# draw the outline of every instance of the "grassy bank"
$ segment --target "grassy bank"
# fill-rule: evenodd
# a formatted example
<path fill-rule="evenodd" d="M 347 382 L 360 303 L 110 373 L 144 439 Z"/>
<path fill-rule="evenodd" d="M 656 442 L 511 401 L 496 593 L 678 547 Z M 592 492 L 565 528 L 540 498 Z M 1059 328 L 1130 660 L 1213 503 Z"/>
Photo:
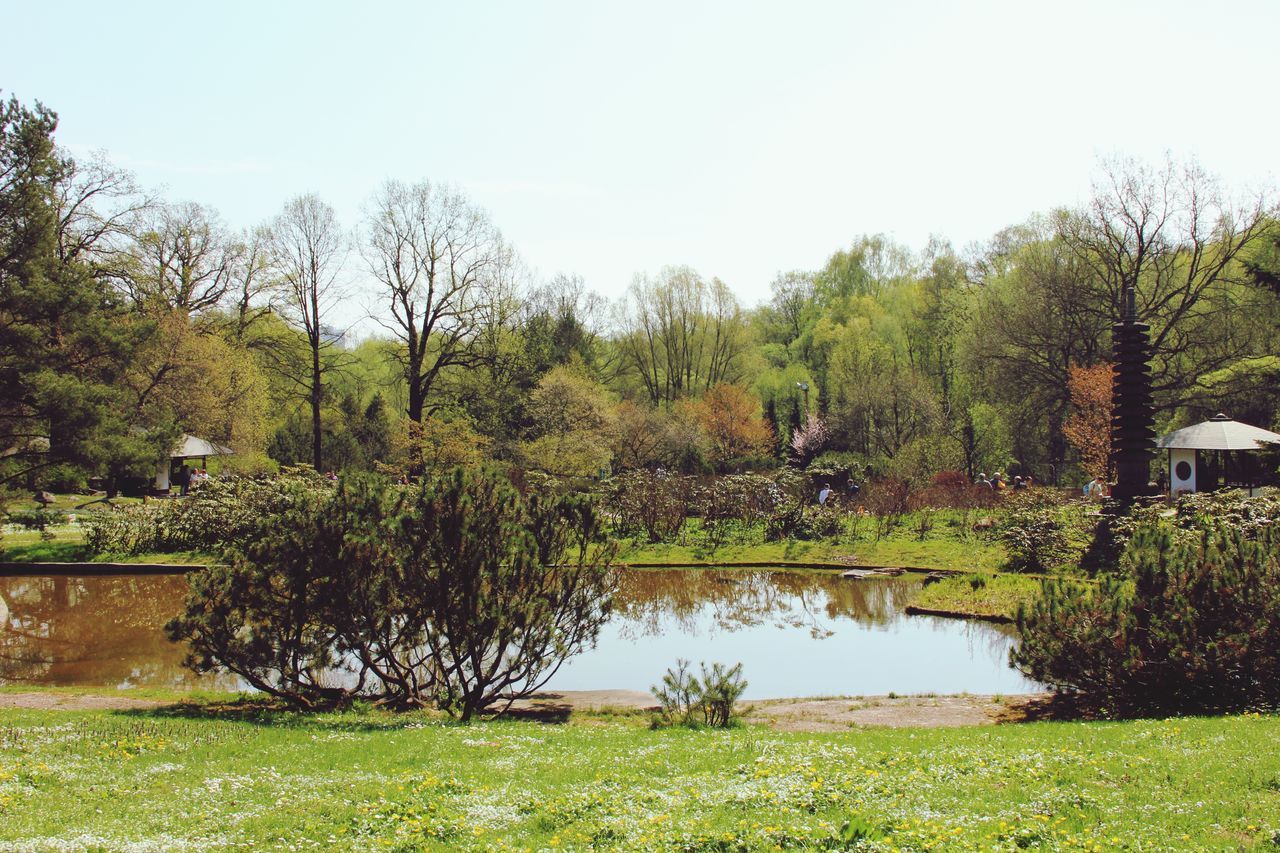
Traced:
<path fill-rule="evenodd" d="M 1020 606 L 1028 606 L 1039 598 L 1041 593 L 1041 581 L 1036 578 L 1013 574 L 982 575 L 982 574 L 949 577 L 925 587 L 912 600 L 911 605 L 920 609 L 979 617 L 1002 619 L 1014 619 Z"/>
<path fill-rule="evenodd" d="M 0 842 L 26 848 L 261 844 L 369 848 L 501 849 L 505 848 L 754 849 L 837 846 L 838 829 L 846 820 L 882 838 L 882 849 L 1110 849 L 1231 848 L 1267 845 L 1280 825 L 1280 760 L 1272 748 L 1280 733 L 1280 719 L 1255 716 L 1118 723 L 1048 723 L 947 730 L 861 730 L 837 735 L 789 734 L 748 728 L 729 731 L 648 731 L 642 719 L 594 718 L 589 726 L 496 721 L 463 728 L 420 716 L 392 717 L 374 713 L 303 716 L 268 714 L 238 719 L 147 713 L 2 711 L 0 715 Z"/>
<path fill-rule="evenodd" d="M 695 544 L 654 544 L 632 541 L 625 541 L 617 559 L 627 563 L 656 563 L 674 565 L 694 565 L 717 562 L 824 562 L 855 565 L 882 566 L 909 566 L 968 571 L 994 571 L 1004 559 L 1003 549 L 997 544 L 976 540 L 967 542 L 948 539 L 919 540 L 895 536 L 878 540 L 847 542 L 826 540 L 812 541 L 793 540 L 752 544 L 728 544 L 712 551 Z"/>

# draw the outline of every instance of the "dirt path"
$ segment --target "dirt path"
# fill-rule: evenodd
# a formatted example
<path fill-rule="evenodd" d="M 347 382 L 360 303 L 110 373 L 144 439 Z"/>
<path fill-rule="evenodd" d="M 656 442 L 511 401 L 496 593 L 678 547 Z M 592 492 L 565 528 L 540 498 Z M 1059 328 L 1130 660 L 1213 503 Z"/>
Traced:
<path fill-rule="evenodd" d="M 784 731 L 836 732 L 862 726 L 915 727 L 945 727 L 985 725 L 1026 719 L 1030 706 L 1046 701 L 1048 694 L 1000 697 L 965 695 L 956 696 L 858 697 L 803 699 L 781 699 L 743 702 L 740 706 L 744 721 Z M 627 712 L 657 710 L 656 698 L 646 692 L 618 690 L 541 693 L 512 705 L 512 716 L 555 722 L 567 721 L 574 712 Z M 135 710 L 161 707 L 170 703 L 119 696 L 102 696 L 46 692 L 0 693 L 0 708 L 82 711 L 87 710 Z"/>
<path fill-rule="evenodd" d="M 786 731 L 841 731 L 860 726 L 920 727 L 945 727 L 985 725 L 1024 719 L 1029 706 L 1046 701 L 1049 693 L 1000 697 L 972 695 L 949 696 L 859 697 L 760 700 L 740 704 L 744 721 Z M 512 709 L 517 715 L 548 719 L 565 719 L 574 711 L 618 711 L 657 710 L 657 702 L 651 694 L 634 691 L 567 691 L 562 693 L 541 694 L 515 704 Z"/>
<path fill-rule="evenodd" d="M 45 710 L 71 710 L 75 711 L 96 710 L 132 710 L 158 708 L 171 703 L 154 700 L 144 700 L 121 696 L 103 696 L 50 692 L 0 693 L 0 708 L 15 708 Z"/>

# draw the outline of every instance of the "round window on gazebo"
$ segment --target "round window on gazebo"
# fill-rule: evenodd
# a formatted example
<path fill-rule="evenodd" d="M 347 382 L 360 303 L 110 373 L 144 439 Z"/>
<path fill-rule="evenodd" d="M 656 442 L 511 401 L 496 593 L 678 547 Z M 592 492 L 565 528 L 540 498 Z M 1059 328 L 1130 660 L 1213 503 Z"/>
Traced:
<path fill-rule="evenodd" d="M 1280 444 L 1279 434 L 1230 419 L 1224 414 L 1219 414 L 1206 421 L 1172 432 L 1158 439 L 1157 447 L 1166 450 L 1168 492 L 1172 497 L 1182 493 L 1212 491 L 1225 488 L 1242 488 L 1252 491 L 1262 486 L 1275 484 L 1276 475 L 1262 464 L 1261 453 L 1268 444 Z"/>

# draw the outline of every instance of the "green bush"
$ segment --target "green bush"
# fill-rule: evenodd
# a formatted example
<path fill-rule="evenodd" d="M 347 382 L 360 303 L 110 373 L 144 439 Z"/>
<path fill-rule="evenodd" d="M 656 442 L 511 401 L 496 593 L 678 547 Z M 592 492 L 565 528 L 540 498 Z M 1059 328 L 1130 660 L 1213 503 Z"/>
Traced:
<path fill-rule="evenodd" d="M 308 468 L 292 468 L 275 478 L 218 477 L 206 481 L 184 498 L 151 501 L 147 503 L 114 507 L 109 511 L 85 516 L 83 523 L 87 545 L 93 553 L 131 554 L 196 550 L 216 553 L 222 548 L 240 541 L 253 530 L 262 518 L 285 509 L 291 501 L 298 499 L 299 490 L 332 491 L 332 484 Z"/>
<path fill-rule="evenodd" d="M 1120 715 L 1221 711 L 1280 705 L 1280 534 L 1274 526 L 1247 531 L 1225 522 L 1204 520 L 1192 535 L 1166 520 L 1143 523 L 1134 533 L 1123 561 L 1133 580 L 1111 577 L 1084 590 L 1062 582 L 1046 583 L 1042 600 L 1018 616 L 1022 643 L 1010 656 L 1014 665 L 1031 678 L 1077 694 L 1097 709 Z"/>
<path fill-rule="evenodd" d="M 999 539 L 1004 545 L 1008 556 L 1005 569 L 1016 572 L 1047 573 L 1055 570 L 1070 558 L 1071 550 L 1066 528 L 1058 510 L 1046 507 L 1013 511 L 999 529 Z"/>
<path fill-rule="evenodd" d="M 393 708 L 435 705 L 466 720 L 491 705 L 528 695 L 547 681 L 563 661 L 593 644 L 610 611 L 614 580 L 609 568 L 614 548 L 604 540 L 593 503 L 587 498 L 534 492 L 523 496 L 498 468 L 456 469 L 404 488 L 371 478 L 344 480 L 332 491 L 291 483 L 282 510 L 261 516 L 226 554 L 227 564 L 194 574 L 184 614 L 168 624 L 170 638 L 190 644 L 189 665 L 200 673 L 220 666 L 238 674 L 258 689 L 310 708 L 364 697 Z"/>
<path fill-rule="evenodd" d="M 713 727 L 728 727 L 734 719 L 734 706 L 748 685 L 742 678 L 742 663 L 726 668 L 724 664 L 714 663 L 709 670 L 704 662 L 701 666 L 701 679 L 691 673 L 688 660 L 678 660 L 675 668 L 666 670 L 661 685 L 650 688 L 661 704 L 660 717 L 655 721 L 660 724 L 696 725 L 701 724 Z"/>

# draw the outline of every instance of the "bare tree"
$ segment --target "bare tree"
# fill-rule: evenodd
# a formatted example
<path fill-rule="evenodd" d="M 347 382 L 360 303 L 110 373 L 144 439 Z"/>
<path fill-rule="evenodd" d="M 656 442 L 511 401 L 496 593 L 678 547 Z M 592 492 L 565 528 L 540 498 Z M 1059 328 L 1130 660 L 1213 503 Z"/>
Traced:
<path fill-rule="evenodd" d="M 1087 210 L 1078 215 L 1059 218 L 1059 234 L 1089 273 L 1087 281 L 1094 294 L 1091 307 L 1107 324 L 1120 320 L 1123 293 L 1130 285 L 1136 289 L 1140 317 L 1151 324 L 1154 355 L 1154 389 L 1167 407 L 1182 404 L 1198 378 L 1248 355 L 1255 348 L 1249 325 L 1229 320 L 1239 310 L 1236 297 L 1245 278 L 1240 260 L 1265 236 L 1270 220 L 1269 200 L 1263 192 L 1246 198 L 1229 198 L 1217 180 L 1194 163 L 1177 164 L 1171 160 L 1154 169 L 1126 159 L 1106 163 Z"/>
<path fill-rule="evenodd" d="M 318 471 L 322 466 L 321 408 L 325 387 L 325 353 L 335 343 L 332 331 L 325 323 L 335 305 L 345 296 L 339 280 L 347 249 L 347 240 L 337 222 L 333 208 L 312 193 L 289 201 L 271 226 L 271 250 L 274 270 L 279 280 L 281 314 L 305 337 L 309 362 L 304 369 L 290 377 L 304 392 L 310 404 L 312 418 L 313 464 Z"/>
<path fill-rule="evenodd" d="M 133 301 L 140 307 L 165 308 L 192 315 L 218 306 L 228 294 L 235 278 L 238 247 L 226 231 L 215 212 L 196 203 L 154 206 L 146 222 L 135 233 L 124 283 Z"/>
<path fill-rule="evenodd" d="M 476 342 L 481 328 L 493 324 L 495 314 L 507 314 L 506 286 L 514 255 L 486 214 L 455 189 L 423 181 L 410 186 L 390 180 L 372 197 L 366 218 L 361 251 L 390 309 L 390 320 L 382 322 L 405 346 L 399 357 L 408 389 L 407 415 L 414 421 L 421 421 L 429 398 L 446 368 L 475 366 L 482 356 Z"/>
<path fill-rule="evenodd" d="M 118 283 L 124 279 L 128 248 L 140 218 L 149 213 L 156 204 L 154 199 L 141 191 L 131 173 L 112 165 L 99 153 L 77 162 L 60 151 L 64 164 L 64 172 L 58 184 L 55 197 L 57 217 L 57 252 L 59 261 L 64 264 L 80 261 L 87 262 L 97 278 Z"/>
<path fill-rule="evenodd" d="M 226 302 L 232 325 L 232 334 L 237 341 L 244 343 L 249 330 L 255 322 L 271 312 L 271 296 L 273 292 L 272 258 L 271 254 L 272 234 L 270 227 L 261 226 L 253 229 L 247 229 L 233 245 L 232 250 L 233 259 Z"/>

